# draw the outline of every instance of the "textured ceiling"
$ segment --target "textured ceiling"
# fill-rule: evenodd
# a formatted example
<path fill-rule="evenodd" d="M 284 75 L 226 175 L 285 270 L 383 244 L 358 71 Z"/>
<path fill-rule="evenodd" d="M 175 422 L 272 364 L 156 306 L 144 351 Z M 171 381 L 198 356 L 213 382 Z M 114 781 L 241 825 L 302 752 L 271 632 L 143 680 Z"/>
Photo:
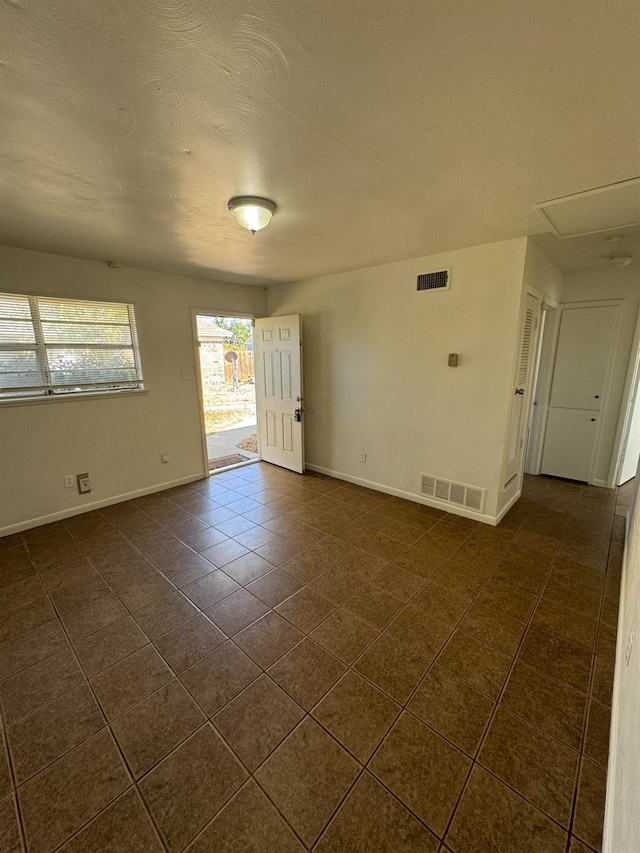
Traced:
<path fill-rule="evenodd" d="M 640 175 L 639 85 L 640 5 L 637 1 L 479 0 L 313 0 L 0 0 L 0 243 L 163 270 L 258 283 L 301 278 L 538 232 L 542 229 L 532 204 Z M 279 208 L 268 229 L 254 237 L 239 228 L 225 207 L 229 196 L 254 193 L 274 198 Z"/>

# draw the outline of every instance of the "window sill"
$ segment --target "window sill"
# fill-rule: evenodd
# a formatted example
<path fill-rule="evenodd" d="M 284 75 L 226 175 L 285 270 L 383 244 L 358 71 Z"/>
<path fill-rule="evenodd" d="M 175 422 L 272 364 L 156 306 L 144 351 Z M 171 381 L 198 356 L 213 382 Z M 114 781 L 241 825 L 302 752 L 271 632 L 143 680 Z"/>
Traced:
<path fill-rule="evenodd" d="M 147 395 L 150 393 L 150 388 L 140 389 L 116 391 L 79 393 L 64 395 L 51 395 L 34 398 L 20 398 L 0 400 L 0 408 L 37 405 L 86 400 L 107 399 L 117 399 L 123 397 L 127 397 Z"/>

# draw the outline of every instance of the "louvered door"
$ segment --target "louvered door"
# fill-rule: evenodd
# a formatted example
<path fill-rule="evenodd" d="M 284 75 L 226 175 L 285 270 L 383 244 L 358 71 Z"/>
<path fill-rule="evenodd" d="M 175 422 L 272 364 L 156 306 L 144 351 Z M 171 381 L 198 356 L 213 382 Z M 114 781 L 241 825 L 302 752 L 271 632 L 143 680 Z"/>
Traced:
<path fill-rule="evenodd" d="M 515 387 L 513 393 L 511 413 L 508 432 L 506 437 L 507 451 L 504 482 L 507 483 L 522 470 L 531 391 L 531 383 L 537 343 L 537 332 L 540 309 L 540 301 L 528 292 L 525 300 L 520 325 L 520 345 Z"/>

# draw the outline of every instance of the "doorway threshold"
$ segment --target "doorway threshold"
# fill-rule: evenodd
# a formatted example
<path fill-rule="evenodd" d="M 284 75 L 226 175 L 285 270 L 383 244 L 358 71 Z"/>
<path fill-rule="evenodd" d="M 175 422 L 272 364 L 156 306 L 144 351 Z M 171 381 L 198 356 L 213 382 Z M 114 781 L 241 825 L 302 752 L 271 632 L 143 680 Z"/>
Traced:
<path fill-rule="evenodd" d="M 253 458 L 249 458 L 243 457 L 239 454 L 234 454 L 227 457 L 223 457 L 219 459 L 209 460 L 209 476 L 224 472 L 230 470 L 243 467 L 254 464 L 261 461 L 259 457 Z"/>

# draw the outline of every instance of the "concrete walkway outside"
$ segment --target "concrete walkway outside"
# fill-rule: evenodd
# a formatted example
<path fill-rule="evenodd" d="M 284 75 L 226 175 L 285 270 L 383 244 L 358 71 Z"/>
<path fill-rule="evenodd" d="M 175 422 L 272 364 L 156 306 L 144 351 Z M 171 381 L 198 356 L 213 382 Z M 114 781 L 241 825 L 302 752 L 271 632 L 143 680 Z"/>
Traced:
<path fill-rule="evenodd" d="M 248 459 L 258 459 L 258 454 L 249 450 L 238 448 L 237 443 L 257 432 L 257 425 L 255 420 L 243 421 L 240 426 L 220 431 L 220 432 L 207 435 L 207 441 L 208 459 L 213 460 L 228 456 L 235 454 L 240 454 Z"/>

